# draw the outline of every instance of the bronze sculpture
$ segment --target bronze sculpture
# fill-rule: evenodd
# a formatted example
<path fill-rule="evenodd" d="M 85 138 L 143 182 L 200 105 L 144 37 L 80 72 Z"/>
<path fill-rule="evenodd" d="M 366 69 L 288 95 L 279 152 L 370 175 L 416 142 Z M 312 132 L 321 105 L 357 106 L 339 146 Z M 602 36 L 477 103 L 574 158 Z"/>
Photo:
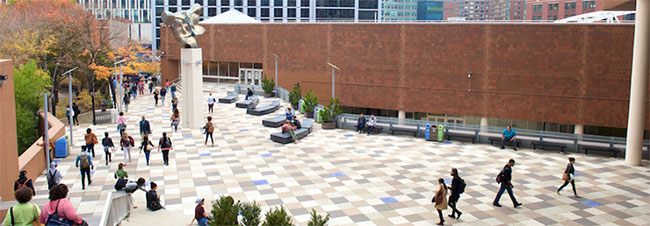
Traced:
<path fill-rule="evenodd" d="M 178 42 L 186 48 L 198 48 L 198 44 L 195 37 L 201 35 L 205 32 L 205 28 L 198 25 L 199 19 L 201 12 L 201 5 L 195 3 L 191 8 L 187 10 L 174 13 L 168 12 L 163 12 L 161 16 L 163 24 L 170 26 L 175 37 Z"/>

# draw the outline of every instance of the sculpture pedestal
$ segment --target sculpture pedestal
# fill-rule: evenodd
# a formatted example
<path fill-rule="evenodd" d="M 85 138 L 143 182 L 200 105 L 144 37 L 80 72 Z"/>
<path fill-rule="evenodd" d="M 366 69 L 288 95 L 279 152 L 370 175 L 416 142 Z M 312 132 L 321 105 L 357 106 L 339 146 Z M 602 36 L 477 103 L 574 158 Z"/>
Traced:
<path fill-rule="evenodd" d="M 198 48 L 181 48 L 181 83 L 182 87 L 181 94 L 182 92 L 181 107 L 181 118 L 183 127 L 192 129 L 201 128 L 204 124 L 205 119 L 203 119 L 203 104 L 204 100 L 202 84 L 202 49 Z"/>

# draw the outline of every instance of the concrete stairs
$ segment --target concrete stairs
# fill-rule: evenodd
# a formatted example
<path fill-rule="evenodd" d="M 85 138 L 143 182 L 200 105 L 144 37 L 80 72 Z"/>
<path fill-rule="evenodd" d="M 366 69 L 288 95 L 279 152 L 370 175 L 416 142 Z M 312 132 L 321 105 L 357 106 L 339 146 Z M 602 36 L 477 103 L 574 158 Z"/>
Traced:
<path fill-rule="evenodd" d="M 192 219 L 193 215 L 184 215 L 182 210 L 169 210 L 163 209 L 156 211 L 151 211 L 146 208 L 146 200 L 144 194 L 141 192 L 137 192 L 133 195 L 134 197 L 135 205 L 139 208 L 132 209 L 129 217 L 122 221 L 121 226 L 131 226 L 154 225 L 186 226 Z M 193 225 L 198 225 L 195 221 Z"/>

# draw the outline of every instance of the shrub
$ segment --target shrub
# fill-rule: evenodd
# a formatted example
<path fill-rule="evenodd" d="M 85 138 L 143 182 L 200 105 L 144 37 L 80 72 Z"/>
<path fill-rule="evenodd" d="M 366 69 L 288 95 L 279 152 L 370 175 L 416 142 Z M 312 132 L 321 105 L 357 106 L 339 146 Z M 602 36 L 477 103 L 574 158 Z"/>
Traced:
<path fill-rule="evenodd" d="M 267 79 L 266 75 L 265 77 L 264 75 L 262 82 L 262 87 L 265 93 L 269 93 L 273 92 L 275 84 L 275 82 L 271 80 Z"/>
<path fill-rule="evenodd" d="M 313 112 L 314 108 L 318 105 L 318 99 L 311 89 L 307 92 L 307 93 L 304 98 L 306 110 L 304 111 L 309 112 Z"/>
<path fill-rule="evenodd" d="M 301 88 L 300 83 L 296 83 L 294 86 L 293 90 L 289 93 L 289 99 L 290 103 L 294 105 L 298 104 L 300 99 L 302 96 L 301 92 Z"/>
<path fill-rule="evenodd" d="M 279 207 L 281 208 L 274 208 L 265 214 L 265 218 L 266 218 L 263 224 L 261 225 L 266 226 L 293 226 L 292 220 L 291 216 L 288 215 L 283 206 Z"/>
<path fill-rule="evenodd" d="M 337 98 L 332 98 L 328 106 L 324 107 L 323 111 L 320 111 L 320 115 L 324 122 L 330 122 L 332 121 L 332 117 L 342 113 L 342 111 L 339 107 L 339 99 Z"/>
<path fill-rule="evenodd" d="M 209 225 L 214 226 L 223 226 L 227 225 L 230 226 L 234 225 L 238 225 L 238 221 L 237 216 L 238 218 L 239 210 L 241 205 L 239 201 L 235 203 L 232 197 L 228 196 L 228 197 L 221 196 L 220 198 L 213 203 L 213 209 L 212 211 L 213 219 L 209 221 Z"/>
<path fill-rule="evenodd" d="M 48 72 L 38 68 L 36 63 L 32 60 L 14 69 L 14 89 L 15 101 L 18 154 L 20 155 L 36 141 L 37 137 L 39 119 L 36 114 L 43 106 L 43 92 L 50 88 L 51 81 Z"/>
<path fill-rule="evenodd" d="M 327 214 L 324 219 L 322 216 L 322 215 L 317 214 L 316 210 L 312 209 L 310 222 L 309 220 L 308 225 L 309 226 L 326 226 L 330 218 L 330 214 Z"/>
<path fill-rule="evenodd" d="M 255 202 L 251 202 L 253 203 L 245 203 L 241 205 L 241 212 L 242 218 L 241 225 L 248 226 L 256 226 L 260 225 L 261 221 L 260 220 L 261 210 L 260 205 Z"/>

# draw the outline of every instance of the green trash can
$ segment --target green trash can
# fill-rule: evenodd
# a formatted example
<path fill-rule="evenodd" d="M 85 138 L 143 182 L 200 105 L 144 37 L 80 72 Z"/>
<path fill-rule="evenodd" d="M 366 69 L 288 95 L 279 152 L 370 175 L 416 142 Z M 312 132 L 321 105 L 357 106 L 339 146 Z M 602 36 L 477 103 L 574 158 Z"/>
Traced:
<path fill-rule="evenodd" d="M 443 125 L 439 125 L 438 128 L 438 141 L 441 142 L 444 140 L 444 127 Z"/>
<path fill-rule="evenodd" d="M 306 106 L 304 101 L 302 100 L 300 100 L 300 113 L 303 114 L 305 113 L 305 110 Z"/>
<path fill-rule="evenodd" d="M 316 108 L 318 109 L 314 112 L 314 117 L 316 121 L 316 122 L 321 123 L 323 122 L 323 120 L 321 116 L 320 112 L 324 110 L 320 108 Z"/>

